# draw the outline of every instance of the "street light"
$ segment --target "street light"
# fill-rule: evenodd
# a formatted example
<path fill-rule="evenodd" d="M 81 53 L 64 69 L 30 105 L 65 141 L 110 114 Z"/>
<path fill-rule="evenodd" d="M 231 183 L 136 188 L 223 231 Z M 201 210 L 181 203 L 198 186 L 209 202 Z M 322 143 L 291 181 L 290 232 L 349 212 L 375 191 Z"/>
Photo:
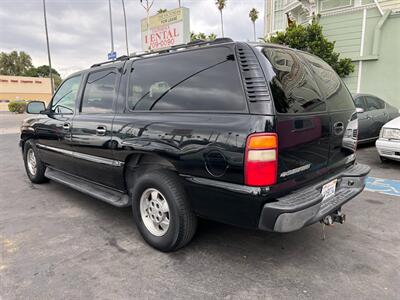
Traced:
<path fill-rule="evenodd" d="M 124 18 L 125 32 L 126 46 L 127 55 L 129 56 L 128 38 L 127 24 L 126 17 L 126 13 L 124 0 L 122 0 L 122 3 Z"/>
<path fill-rule="evenodd" d="M 149 33 L 150 33 L 149 28 L 149 12 L 154 2 L 154 0 L 151 0 L 149 4 L 149 0 L 140 0 L 140 2 L 142 6 L 146 11 L 147 15 L 147 33 L 148 49 L 151 50 L 150 38 Z M 146 3 L 146 5 L 143 4 L 143 1 L 147 2 Z"/>
<path fill-rule="evenodd" d="M 54 86 L 52 74 L 51 56 L 50 53 L 49 41 L 47 25 L 46 8 L 45 0 L 43 0 L 43 6 L 44 20 L 46 39 L 48 56 L 49 68 L 49 74 L 51 82 L 51 89 L 52 95 L 54 92 Z"/>
<path fill-rule="evenodd" d="M 111 41 L 111 53 L 115 52 L 114 51 L 114 47 L 113 32 L 112 15 L 111 0 L 108 0 L 109 4 L 109 13 L 110 25 Z"/>

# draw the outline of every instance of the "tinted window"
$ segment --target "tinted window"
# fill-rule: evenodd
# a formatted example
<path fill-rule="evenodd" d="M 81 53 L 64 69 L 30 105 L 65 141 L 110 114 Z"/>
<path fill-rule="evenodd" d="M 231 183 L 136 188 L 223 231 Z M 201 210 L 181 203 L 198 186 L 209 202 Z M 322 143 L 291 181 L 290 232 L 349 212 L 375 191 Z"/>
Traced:
<path fill-rule="evenodd" d="M 186 110 L 209 111 L 246 111 L 246 104 L 236 62 L 232 50 L 226 46 L 213 48 L 191 51 L 159 57 L 145 59 L 134 62 L 130 81 L 127 104 L 131 110 L 176 111 Z"/>
<path fill-rule="evenodd" d="M 73 114 L 75 110 L 75 103 L 80 84 L 81 80 L 81 75 L 67 79 L 63 82 L 61 86 L 57 91 L 53 98 L 52 103 L 51 109 L 56 113 L 65 114 Z"/>
<path fill-rule="evenodd" d="M 354 99 L 354 103 L 357 108 L 360 108 L 365 109 L 364 97 L 360 96 Z"/>
<path fill-rule="evenodd" d="M 270 86 L 273 96 L 276 110 L 280 113 L 304 113 L 326 111 L 326 106 L 323 97 L 311 72 L 306 66 L 303 60 L 293 51 L 288 49 L 272 48 L 264 47 L 262 52 L 268 59 L 272 66 L 272 73 L 273 77 L 270 82 Z"/>
<path fill-rule="evenodd" d="M 314 77 L 317 83 L 319 88 L 323 95 L 326 100 L 328 106 L 328 110 L 332 111 L 337 110 L 350 110 L 354 109 L 354 104 L 351 95 L 345 85 L 333 69 L 324 61 L 318 57 L 303 52 L 299 52 L 298 55 L 303 58 L 306 62 L 311 68 Z"/>
<path fill-rule="evenodd" d="M 112 111 L 114 97 L 115 95 L 115 85 L 117 77 L 116 70 L 112 69 L 96 72 L 89 74 L 85 89 L 81 107 L 81 113 L 107 113 Z"/>
<path fill-rule="evenodd" d="M 382 109 L 386 108 L 385 107 L 385 105 L 383 101 L 377 98 L 369 96 L 365 96 L 366 102 L 366 106 L 368 111 Z"/>

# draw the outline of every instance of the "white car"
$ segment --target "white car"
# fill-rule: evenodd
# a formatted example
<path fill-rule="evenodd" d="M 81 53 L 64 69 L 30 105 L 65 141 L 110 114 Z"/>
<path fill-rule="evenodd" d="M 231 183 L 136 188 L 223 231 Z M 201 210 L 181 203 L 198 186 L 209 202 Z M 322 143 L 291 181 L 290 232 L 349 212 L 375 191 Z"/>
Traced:
<path fill-rule="evenodd" d="M 376 142 L 376 147 L 379 153 L 379 155 L 382 161 L 389 159 L 400 161 L 400 117 L 398 117 L 390 121 L 383 126 L 380 132 L 379 138 Z"/>

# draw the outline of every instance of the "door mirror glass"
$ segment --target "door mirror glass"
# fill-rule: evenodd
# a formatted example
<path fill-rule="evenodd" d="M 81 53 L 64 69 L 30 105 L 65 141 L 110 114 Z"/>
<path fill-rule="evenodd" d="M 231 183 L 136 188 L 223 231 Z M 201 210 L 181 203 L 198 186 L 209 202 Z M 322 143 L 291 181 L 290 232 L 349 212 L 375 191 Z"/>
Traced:
<path fill-rule="evenodd" d="M 45 110 L 46 109 L 45 104 L 44 102 L 40 101 L 32 101 L 27 104 L 26 112 L 29 114 L 38 114 Z"/>
<path fill-rule="evenodd" d="M 356 110 L 357 113 L 364 113 L 364 109 L 360 107 L 357 107 Z"/>

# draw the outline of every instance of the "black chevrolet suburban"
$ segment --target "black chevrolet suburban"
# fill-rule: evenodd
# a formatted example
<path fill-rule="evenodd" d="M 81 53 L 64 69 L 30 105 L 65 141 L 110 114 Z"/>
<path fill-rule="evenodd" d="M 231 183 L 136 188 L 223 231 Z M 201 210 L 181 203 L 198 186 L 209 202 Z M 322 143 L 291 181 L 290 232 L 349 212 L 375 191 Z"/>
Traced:
<path fill-rule="evenodd" d="M 355 162 L 358 131 L 357 114 L 349 91 L 333 69 L 322 60 L 307 53 L 276 45 L 235 42 L 229 39 L 218 39 L 213 42 L 199 41 L 157 52 L 146 52 L 119 58 L 115 61 L 97 64 L 88 69 L 69 76 L 56 91 L 48 107 L 41 102 L 30 102 L 26 112 L 36 114 L 23 122 L 20 141 L 27 174 L 33 183 L 42 183 L 51 179 L 118 207 L 132 206 L 134 219 L 144 239 L 152 246 L 162 251 L 174 251 L 186 245 L 196 232 L 197 218 L 201 217 L 248 228 L 279 232 L 291 232 L 320 221 L 328 224 L 345 221 L 340 207 L 363 190 L 370 167 Z"/>

